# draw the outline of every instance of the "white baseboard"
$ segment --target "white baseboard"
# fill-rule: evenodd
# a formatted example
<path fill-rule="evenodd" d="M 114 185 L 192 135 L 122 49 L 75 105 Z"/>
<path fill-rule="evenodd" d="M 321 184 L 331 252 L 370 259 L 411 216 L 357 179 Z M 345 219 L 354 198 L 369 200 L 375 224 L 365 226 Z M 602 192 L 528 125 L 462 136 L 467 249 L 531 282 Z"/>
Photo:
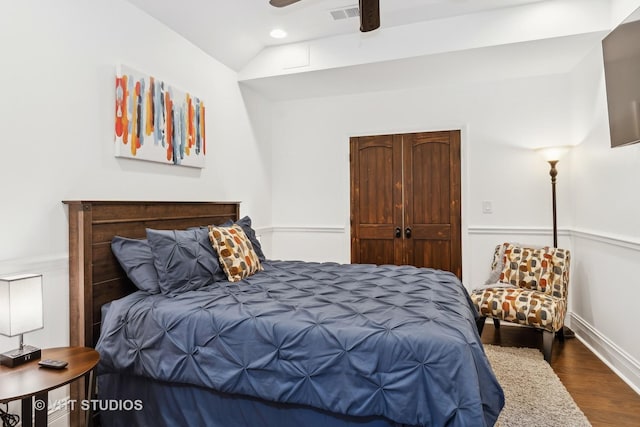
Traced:
<path fill-rule="evenodd" d="M 609 367 L 638 394 L 640 394 L 640 363 L 608 339 L 580 317 L 570 312 L 570 326 L 575 333 L 577 338 L 586 346 Z"/>
<path fill-rule="evenodd" d="M 62 408 L 52 409 L 48 410 L 47 422 L 47 426 L 52 427 L 70 427 L 70 413 L 68 408 Z M 22 427 L 22 421 L 20 421 L 16 427 Z M 19 407 L 16 407 L 17 411 L 9 411 L 19 413 Z"/>
<path fill-rule="evenodd" d="M 68 409 L 58 409 L 48 414 L 48 427 L 70 427 L 70 413 Z"/>

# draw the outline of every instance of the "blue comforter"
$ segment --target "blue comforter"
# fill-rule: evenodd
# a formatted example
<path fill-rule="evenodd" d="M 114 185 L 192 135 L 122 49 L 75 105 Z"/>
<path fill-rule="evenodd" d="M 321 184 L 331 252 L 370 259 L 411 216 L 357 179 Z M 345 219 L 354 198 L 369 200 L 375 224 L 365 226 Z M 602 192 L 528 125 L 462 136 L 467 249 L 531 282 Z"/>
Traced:
<path fill-rule="evenodd" d="M 398 423 L 426 426 L 492 426 L 504 404 L 504 396 L 486 357 L 475 326 L 475 311 L 463 286 L 454 275 L 443 271 L 402 266 L 347 265 L 290 261 L 266 261 L 262 271 L 238 283 L 220 282 L 172 297 L 137 292 L 110 304 L 104 311 L 101 336 L 96 348 L 101 354 L 99 372 L 121 372 L 166 381 L 191 384 L 274 401 L 308 405 L 333 412 L 358 416 L 382 416 Z"/>

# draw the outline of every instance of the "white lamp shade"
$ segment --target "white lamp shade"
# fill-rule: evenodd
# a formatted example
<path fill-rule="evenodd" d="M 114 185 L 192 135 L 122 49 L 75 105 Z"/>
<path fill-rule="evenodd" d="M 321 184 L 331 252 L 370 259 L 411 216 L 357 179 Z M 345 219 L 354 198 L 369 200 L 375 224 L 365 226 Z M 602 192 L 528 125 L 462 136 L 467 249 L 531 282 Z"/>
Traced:
<path fill-rule="evenodd" d="M 26 274 L 0 278 L 0 334 L 11 337 L 35 330 L 43 328 L 43 302 L 42 275 Z"/>
<path fill-rule="evenodd" d="M 550 147 L 545 147 L 537 149 L 537 150 L 543 157 L 546 161 L 559 161 L 569 150 L 572 146 L 552 146 Z"/>

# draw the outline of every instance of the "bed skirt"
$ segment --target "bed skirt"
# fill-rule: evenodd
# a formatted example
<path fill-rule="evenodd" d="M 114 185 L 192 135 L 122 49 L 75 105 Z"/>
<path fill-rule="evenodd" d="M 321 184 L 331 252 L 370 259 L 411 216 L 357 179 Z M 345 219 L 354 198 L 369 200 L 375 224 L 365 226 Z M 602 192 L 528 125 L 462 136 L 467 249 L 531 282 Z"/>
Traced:
<path fill-rule="evenodd" d="M 162 426 L 253 427 L 257 426 L 266 427 L 401 427 L 401 425 L 380 417 L 355 417 L 332 413 L 306 406 L 270 402 L 254 398 L 217 392 L 213 390 L 189 385 L 172 384 L 129 375 L 115 374 L 106 374 L 98 376 L 98 397 L 104 410 L 99 411 L 100 423 L 101 427 Z"/>

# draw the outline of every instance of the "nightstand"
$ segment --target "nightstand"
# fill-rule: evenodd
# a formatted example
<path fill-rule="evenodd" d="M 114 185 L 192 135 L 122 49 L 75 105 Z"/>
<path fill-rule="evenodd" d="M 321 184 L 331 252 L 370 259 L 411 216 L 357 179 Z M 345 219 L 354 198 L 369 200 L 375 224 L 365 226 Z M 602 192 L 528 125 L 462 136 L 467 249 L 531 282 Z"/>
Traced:
<path fill-rule="evenodd" d="M 80 378 L 85 376 L 85 399 L 90 399 L 94 391 L 94 370 L 99 360 L 99 353 L 93 349 L 84 347 L 62 347 L 58 348 L 43 349 L 41 360 L 50 359 L 67 361 L 68 365 L 62 369 L 48 369 L 39 367 L 37 359 L 14 368 L 0 367 L 0 404 L 15 400 L 22 399 L 22 427 L 30 427 L 34 424 L 30 415 L 35 407 L 35 427 L 47 426 L 48 396 L 48 391 L 68 384 Z M 87 410 L 85 422 L 89 423 L 91 413 Z M 78 407 L 81 402 L 76 402 Z"/>

